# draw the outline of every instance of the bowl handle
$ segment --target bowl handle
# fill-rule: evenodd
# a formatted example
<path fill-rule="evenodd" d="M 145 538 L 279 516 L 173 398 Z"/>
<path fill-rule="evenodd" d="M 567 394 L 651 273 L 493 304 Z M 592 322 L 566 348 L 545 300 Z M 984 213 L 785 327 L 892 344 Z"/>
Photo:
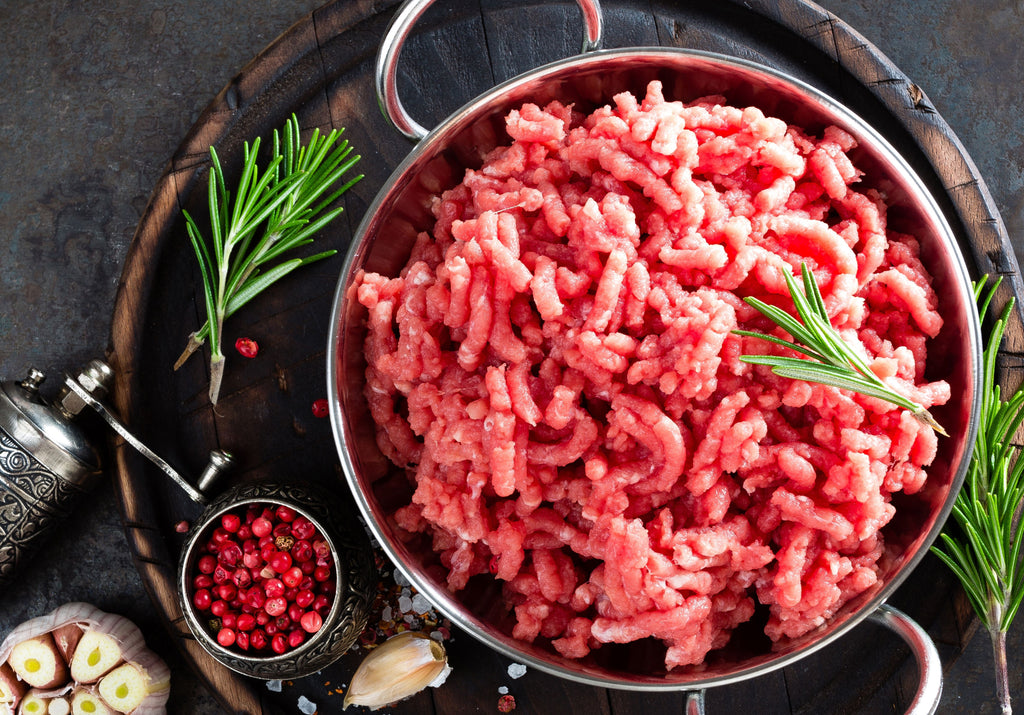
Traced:
<path fill-rule="evenodd" d="M 932 715 L 937 711 L 942 691 L 942 664 L 936 648 L 930 637 L 918 624 L 905 614 L 895 608 L 882 604 L 877 610 L 868 616 L 869 620 L 889 628 L 902 638 L 910 648 L 917 663 L 919 676 L 919 684 L 918 689 L 907 711 L 907 715 Z M 685 715 L 704 715 L 704 690 L 688 692 Z"/>
<path fill-rule="evenodd" d="M 434 0 L 407 0 L 400 7 L 385 33 L 378 50 L 375 67 L 375 85 L 379 106 L 391 125 L 410 140 L 418 141 L 427 135 L 427 130 L 410 117 L 402 104 L 397 91 L 397 70 L 399 53 L 414 24 Z M 599 0 L 576 0 L 583 14 L 585 29 L 582 53 L 598 49 L 601 41 L 603 19 Z"/>

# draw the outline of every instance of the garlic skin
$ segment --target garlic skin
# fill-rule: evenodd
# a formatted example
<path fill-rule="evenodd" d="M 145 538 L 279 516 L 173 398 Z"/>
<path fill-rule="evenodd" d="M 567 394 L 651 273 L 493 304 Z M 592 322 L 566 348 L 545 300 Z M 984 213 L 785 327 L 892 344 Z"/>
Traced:
<path fill-rule="evenodd" d="M 374 710 L 409 697 L 428 687 L 437 687 L 444 683 L 451 671 L 443 644 L 421 633 L 404 632 L 390 638 L 367 655 L 357 669 L 347 690 L 344 701 L 344 710 L 350 705 L 360 705 Z"/>

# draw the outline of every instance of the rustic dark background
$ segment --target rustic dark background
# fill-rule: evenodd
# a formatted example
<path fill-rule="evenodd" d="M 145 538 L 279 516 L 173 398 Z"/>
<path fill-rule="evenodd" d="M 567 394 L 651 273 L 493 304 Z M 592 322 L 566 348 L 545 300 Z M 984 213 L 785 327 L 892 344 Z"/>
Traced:
<path fill-rule="evenodd" d="M 122 262 L 148 196 L 176 147 L 205 106 L 238 70 L 291 24 L 321 4 L 316 0 L 179 0 L 176 4 L 151 0 L 40 0 L 29 3 L 0 1 L 0 378 L 20 379 L 30 365 L 42 369 L 57 383 L 61 373 L 102 354 L 107 344 L 110 314 Z M 1024 88 L 1024 4 L 1009 0 L 889 0 L 822 0 L 822 4 L 881 48 L 924 92 L 961 140 L 987 182 L 1012 237 L 1018 258 L 1024 258 Z M 113 488 L 108 479 L 75 512 L 64 531 L 44 547 L 35 565 L 16 583 L 0 593 L 0 638 L 19 622 L 70 600 L 84 600 L 134 619 L 176 671 L 171 713 L 214 713 L 219 708 L 179 661 L 157 621 L 127 550 Z M 990 698 L 991 666 L 988 642 L 980 632 L 947 672 L 941 712 L 996 713 Z M 1019 663 L 1024 652 L 1024 618 L 1011 633 L 1012 686 L 1019 702 L 1024 703 Z"/>

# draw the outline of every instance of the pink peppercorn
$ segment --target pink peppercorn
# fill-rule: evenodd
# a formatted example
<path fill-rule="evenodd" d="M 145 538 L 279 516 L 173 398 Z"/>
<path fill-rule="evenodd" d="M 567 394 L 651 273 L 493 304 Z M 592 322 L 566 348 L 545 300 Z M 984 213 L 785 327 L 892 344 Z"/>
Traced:
<path fill-rule="evenodd" d="M 308 633 L 314 633 L 319 630 L 322 625 L 322 617 L 315 611 L 310 611 L 303 614 L 299 621 L 302 628 L 304 630 Z"/>
<path fill-rule="evenodd" d="M 329 413 L 328 400 L 321 398 L 314 401 L 312 405 L 312 412 L 315 418 L 325 418 Z"/>
<path fill-rule="evenodd" d="M 236 635 L 234 631 L 230 628 L 221 628 L 217 635 L 217 640 L 220 645 L 224 647 L 229 647 L 235 643 Z"/>
<path fill-rule="evenodd" d="M 299 629 L 295 629 L 288 633 L 287 643 L 290 648 L 296 648 L 304 642 L 305 638 L 305 633 Z"/>
<path fill-rule="evenodd" d="M 211 634 L 222 647 L 258 654 L 284 653 L 301 645 L 311 634 L 321 630 L 336 588 L 330 549 L 323 535 L 312 521 L 288 505 L 271 504 L 249 506 L 219 516 L 201 547 L 192 576 L 191 606 L 206 615 Z"/>
<path fill-rule="evenodd" d="M 273 526 L 269 519 L 261 516 L 254 520 L 250 528 L 251 528 L 253 535 L 259 538 L 269 535 L 273 528 Z"/>
<path fill-rule="evenodd" d="M 256 341 L 250 338 L 243 337 L 236 339 L 235 346 L 236 350 L 242 357 L 249 358 L 254 358 L 258 353 L 259 347 Z"/>
<path fill-rule="evenodd" d="M 273 598 L 268 598 L 264 606 L 264 610 L 270 615 L 275 617 L 285 613 L 288 607 L 287 600 L 283 597 L 277 597 Z"/>

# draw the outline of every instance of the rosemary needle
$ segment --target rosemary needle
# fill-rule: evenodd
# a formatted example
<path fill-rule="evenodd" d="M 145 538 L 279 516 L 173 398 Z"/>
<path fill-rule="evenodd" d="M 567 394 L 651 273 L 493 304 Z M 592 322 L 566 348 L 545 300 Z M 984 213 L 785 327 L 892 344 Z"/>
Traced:
<path fill-rule="evenodd" d="M 989 633 L 995 662 L 997 695 L 1003 715 L 1012 713 L 1005 636 L 1024 599 L 1024 460 L 1013 440 L 1024 421 L 1024 385 L 1005 401 L 995 377 L 996 357 L 1015 301 L 1011 298 L 993 327 L 983 355 L 982 400 L 977 438 L 962 489 L 957 495 L 951 512 L 959 532 L 944 531 L 932 550 L 958 577 L 976 614 Z M 910 410 L 915 417 L 942 434 L 946 434 L 924 407 L 895 392 L 871 371 L 862 357 L 832 328 L 815 281 L 807 266 L 802 264 L 803 292 L 789 273 L 784 274 L 800 321 L 779 309 L 752 298 L 745 300 L 793 336 L 792 342 L 758 332 L 735 330 L 736 334 L 757 337 L 793 350 L 808 358 L 750 355 L 740 358 L 749 363 L 769 365 L 777 375 L 840 387 L 884 399 Z M 1001 282 L 1001 278 L 986 292 L 987 275 L 973 285 L 979 318 L 983 319 Z"/>
<path fill-rule="evenodd" d="M 997 693 L 1003 714 L 1011 713 L 1006 650 L 1006 634 L 1024 598 L 1024 567 L 1021 550 L 1024 545 L 1024 525 L 1021 518 L 1024 507 L 1024 464 L 1020 447 L 1013 444 L 1014 436 L 1024 420 L 1024 386 L 1004 402 L 995 374 L 996 358 L 1014 301 L 1011 297 L 992 329 L 983 356 L 983 370 L 978 435 L 963 486 L 955 500 L 952 513 L 960 532 L 954 535 L 948 527 L 932 550 L 958 577 L 978 617 L 989 633 L 996 667 Z M 983 296 L 987 276 L 973 285 L 980 318 L 984 318 L 995 293 L 1001 282 L 999 278 Z"/>
<path fill-rule="evenodd" d="M 773 355 L 741 355 L 740 359 L 748 363 L 770 366 L 775 375 L 833 386 L 890 402 L 906 409 L 918 420 L 944 436 L 949 436 L 925 407 L 896 391 L 875 374 L 862 356 L 848 344 L 831 324 L 821 295 L 812 273 L 805 264 L 801 264 L 803 290 L 798 286 L 795 278 L 786 270 L 784 274 L 799 320 L 782 310 L 755 298 L 744 298 L 745 302 L 754 307 L 792 336 L 793 342 L 755 331 L 734 330 L 734 334 L 759 338 L 790 349 L 805 356 L 807 359 Z"/>
<path fill-rule="evenodd" d="M 261 170 L 259 159 L 260 138 L 243 144 L 243 168 L 233 196 L 227 189 L 223 170 L 215 148 L 210 147 L 211 165 L 208 182 L 209 241 L 190 214 L 183 210 L 187 231 L 199 264 L 203 285 L 206 323 L 190 336 L 184 351 L 173 367 L 176 371 L 208 339 L 210 346 L 210 401 L 216 405 L 224 371 L 222 337 L 224 320 L 270 286 L 299 267 L 335 254 L 334 249 L 304 257 L 283 258 L 283 254 L 311 243 L 315 234 L 340 214 L 343 208 L 329 206 L 363 176 L 359 175 L 338 186 L 342 177 L 358 162 L 360 156 L 350 156 L 352 150 L 336 129 L 323 136 L 317 128 L 305 145 L 301 143 L 299 122 L 293 114 L 283 127 L 283 140 L 276 129 L 273 134 L 272 156 Z"/>

